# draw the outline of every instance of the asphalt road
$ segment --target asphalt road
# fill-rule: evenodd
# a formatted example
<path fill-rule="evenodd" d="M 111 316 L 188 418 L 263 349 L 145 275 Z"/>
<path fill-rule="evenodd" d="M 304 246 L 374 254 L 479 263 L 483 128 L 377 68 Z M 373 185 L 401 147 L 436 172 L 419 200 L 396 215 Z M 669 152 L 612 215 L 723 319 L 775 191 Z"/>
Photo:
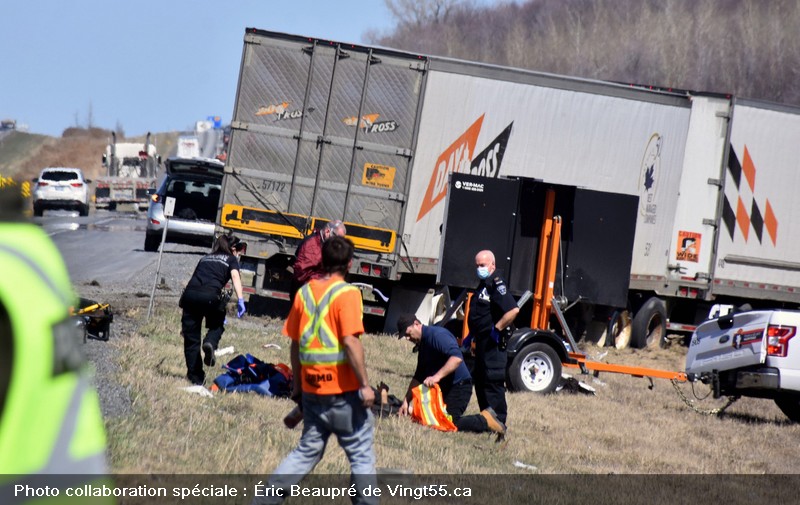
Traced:
<path fill-rule="evenodd" d="M 144 233 L 146 221 L 143 215 L 99 211 L 86 217 L 79 217 L 76 212 L 52 211 L 36 219 L 57 245 L 66 263 L 72 280 L 76 285 L 94 280 L 100 282 L 125 281 L 140 272 L 153 262 L 155 255 L 143 252 Z"/>
<path fill-rule="evenodd" d="M 100 211 L 92 209 L 89 216 L 81 217 L 76 212 L 64 211 L 45 211 L 43 218 L 33 218 L 52 239 L 61 253 L 77 292 L 88 297 L 112 298 L 117 299 L 133 294 L 150 293 L 158 266 L 159 253 L 145 252 L 143 248 L 145 234 L 146 214 Z M 184 286 L 201 255 L 208 252 L 207 248 L 170 244 L 165 244 L 159 275 L 171 289 L 179 291 Z"/>

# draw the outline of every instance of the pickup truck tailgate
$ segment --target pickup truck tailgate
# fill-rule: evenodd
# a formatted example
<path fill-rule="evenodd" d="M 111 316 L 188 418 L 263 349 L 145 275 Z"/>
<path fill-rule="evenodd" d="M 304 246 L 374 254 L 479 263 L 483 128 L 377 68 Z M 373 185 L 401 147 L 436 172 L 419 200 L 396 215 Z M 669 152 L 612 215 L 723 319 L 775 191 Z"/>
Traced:
<path fill-rule="evenodd" d="M 726 371 L 765 363 L 767 352 L 765 341 L 766 330 L 775 311 L 750 311 L 708 321 L 698 326 L 692 337 L 686 359 L 686 373 L 695 373 L 709 372 L 713 370 Z"/>

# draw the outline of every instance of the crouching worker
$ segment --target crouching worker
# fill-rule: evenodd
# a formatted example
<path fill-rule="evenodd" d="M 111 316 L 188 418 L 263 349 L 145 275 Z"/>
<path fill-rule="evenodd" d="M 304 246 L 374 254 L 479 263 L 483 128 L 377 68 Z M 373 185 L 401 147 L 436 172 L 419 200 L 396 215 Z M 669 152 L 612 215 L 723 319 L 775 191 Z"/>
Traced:
<path fill-rule="evenodd" d="M 215 365 L 215 353 L 223 333 L 227 299 L 222 297 L 222 290 L 227 282 L 231 279 L 237 299 L 237 317 L 241 317 L 245 311 L 238 259 L 246 245 L 237 238 L 232 236 L 220 235 L 210 253 L 199 261 L 191 278 L 183 292 L 179 304 L 183 310 L 181 322 L 188 381 L 201 386 L 205 378 L 203 363 L 210 367 Z M 201 362 L 201 331 L 204 318 L 207 332 L 202 342 L 202 349 L 204 356 Z"/>
<path fill-rule="evenodd" d="M 403 314 L 398 320 L 397 325 L 399 338 L 405 338 L 418 346 L 417 366 L 402 405 L 399 411 L 399 415 L 409 415 L 409 404 L 413 395 L 413 389 L 421 384 L 431 387 L 438 383 L 446 409 L 458 431 L 473 432 L 493 432 L 503 435 L 506 429 L 503 423 L 499 421 L 493 409 L 489 406 L 479 414 L 463 416 L 472 394 L 472 379 L 466 366 L 455 336 L 443 327 L 423 325 L 414 314 Z"/>

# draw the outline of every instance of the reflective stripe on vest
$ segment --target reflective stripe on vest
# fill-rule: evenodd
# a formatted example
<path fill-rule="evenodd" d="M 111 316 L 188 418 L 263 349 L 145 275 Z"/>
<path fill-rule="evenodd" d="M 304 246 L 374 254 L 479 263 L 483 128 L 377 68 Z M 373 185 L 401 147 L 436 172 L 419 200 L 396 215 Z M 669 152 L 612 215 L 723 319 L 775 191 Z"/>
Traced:
<path fill-rule="evenodd" d="M 440 431 L 457 431 L 457 427 L 453 424 L 451 416 L 447 413 L 440 387 L 437 383 L 431 388 L 421 384 L 412 389 L 412 409 L 411 414 L 412 420 L 425 426 L 429 426 Z"/>
<path fill-rule="evenodd" d="M 319 302 L 315 301 L 309 284 L 304 285 L 299 293 L 307 318 L 307 323 L 303 329 L 299 343 L 299 353 L 301 365 L 316 365 L 320 364 L 335 365 L 347 362 L 346 354 L 340 345 L 338 338 L 328 325 L 325 319 L 332 303 L 347 288 L 352 286 L 342 281 L 338 281 L 327 288 Z M 315 342 L 319 342 L 319 346 L 312 347 Z"/>
<path fill-rule="evenodd" d="M 40 228 L 34 225 L 11 223 L 0 225 L 0 263 L 3 274 L 0 280 L 0 302 L 5 306 L 10 318 L 13 342 L 13 358 L 8 392 L 0 421 L 0 454 L 15 457 L 0 458 L 0 472 L 14 479 L 9 482 L 0 475 L 0 495 L 11 496 L 4 493 L 10 486 L 28 482 L 42 482 L 50 476 L 71 474 L 72 482 L 96 482 L 107 469 L 105 462 L 105 432 L 98 398 L 91 386 L 87 368 L 58 368 L 55 363 L 67 363 L 75 350 L 82 352 L 82 340 L 76 331 L 74 343 L 65 330 L 75 329 L 74 323 L 67 318 L 75 299 L 64 262 L 54 244 Z M 25 243 L 25 249 L 13 244 Z"/>

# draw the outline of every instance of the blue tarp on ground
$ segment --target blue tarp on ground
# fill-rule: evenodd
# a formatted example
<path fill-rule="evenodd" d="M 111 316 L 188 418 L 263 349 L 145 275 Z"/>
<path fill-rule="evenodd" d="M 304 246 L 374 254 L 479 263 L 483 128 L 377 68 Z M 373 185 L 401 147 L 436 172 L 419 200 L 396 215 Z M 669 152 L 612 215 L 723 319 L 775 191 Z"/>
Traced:
<path fill-rule="evenodd" d="M 249 354 L 237 356 L 222 367 L 227 371 L 215 379 L 214 383 L 221 391 L 236 392 L 246 392 L 250 391 L 267 396 L 290 397 L 292 382 L 291 370 L 288 366 L 282 363 L 275 365 L 264 362 Z"/>

